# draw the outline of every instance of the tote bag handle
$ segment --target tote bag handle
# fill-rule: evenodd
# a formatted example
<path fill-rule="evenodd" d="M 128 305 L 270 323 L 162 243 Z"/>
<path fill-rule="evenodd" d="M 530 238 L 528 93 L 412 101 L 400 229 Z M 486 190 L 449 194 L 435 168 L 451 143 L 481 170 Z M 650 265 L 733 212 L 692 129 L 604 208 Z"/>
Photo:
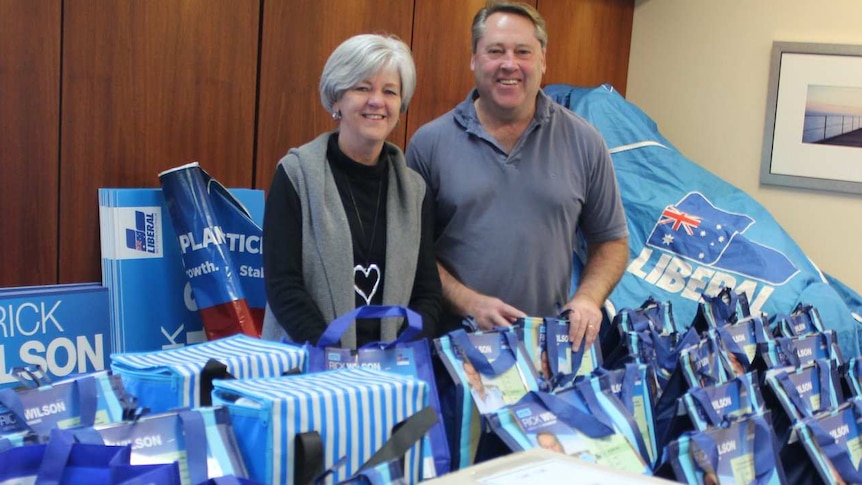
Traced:
<path fill-rule="evenodd" d="M 368 305 L 356 308 L 356 309 L 338 317 L 329 324 L 317 343 L 317 347 L 321 348 L 337 346 L 344 332 L 353 324 L 356 319 L 370 318 L 405 317 L 408 325 L 394 343 L 402 343 L 411 341 L 422 332 L 422 319 L 417 313 L 403 306 Z"/>

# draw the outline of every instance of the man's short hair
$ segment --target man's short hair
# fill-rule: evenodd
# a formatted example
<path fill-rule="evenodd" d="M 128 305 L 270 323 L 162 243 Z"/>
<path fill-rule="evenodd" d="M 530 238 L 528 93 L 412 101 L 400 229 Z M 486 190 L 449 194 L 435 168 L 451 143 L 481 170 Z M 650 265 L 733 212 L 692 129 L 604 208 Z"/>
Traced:
<path fill-rule="evenodd" d="M 487 2 L 485 6 L 476 13 L 473 19 L 472 26 L 472 52 L 475 53 L 479 41 L 484 34 L 487 18 L 495 13 L 509 13 L 521 16 L 529 20 L 533 23 L 535 30 L 535 35 L 543 50 L 547 47 L 548 35 L 545 22 L 542 16 L 535 8 L 528 4 L 520 2 L 498 1 L 491 0 Z"/>

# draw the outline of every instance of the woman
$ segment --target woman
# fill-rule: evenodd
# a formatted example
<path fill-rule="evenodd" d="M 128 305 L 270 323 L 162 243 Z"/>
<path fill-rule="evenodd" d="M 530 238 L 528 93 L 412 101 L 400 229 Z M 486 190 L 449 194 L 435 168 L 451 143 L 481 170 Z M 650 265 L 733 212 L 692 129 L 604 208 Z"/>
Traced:
<path fill-rule="evenodd" d="M 330 321 L 362 305 L 405 305 L 423 316 L 423 337 L 435 336 L 442 291 L 433 250 L 433 203 L 420 176 L 407 168 L 401 149 L 385 141 L 407 107 L 415 89 L 415 67 L 408 46 L 395 37 L 368 34 L 354 36 L 337 47 L 324 66 L 319 88 L 322 104 L 338 125 L 334 132 L 325 133 L 301 147 L 291 149 L 279 163 L 266 201 L 263 234 L 265 247 L 264 264 L 268 305 L 262 338 L 278 340 L 285 336 L 294 341 L 316 343 Z M 399 322 L 392 319 L 360 320 L 343 335 L 341 346 L 352 349 L 372 341 L 396 339 Z"/>

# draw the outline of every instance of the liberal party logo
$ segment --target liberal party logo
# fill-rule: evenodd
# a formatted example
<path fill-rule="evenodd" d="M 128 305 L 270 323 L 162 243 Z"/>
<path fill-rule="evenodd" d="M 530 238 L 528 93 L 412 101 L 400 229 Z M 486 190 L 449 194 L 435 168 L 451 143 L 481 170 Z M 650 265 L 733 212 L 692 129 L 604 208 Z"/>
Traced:
<path fill-rule="evenodd" d="M 140 251 L 153 254 L 157 254 L 157 239 L 159 236 L 159 221 L 157 221 L 157 214 L 153 212 L 147 212 L 139 210 L 134 210 L 134 228 L 126 228 L 126 247 L 132 250 Z"/>
<path fill-rule="evenodd" d="M 799 273 L 799 269 L 781 252 L 753 241 L 744 236 L 745 231 L 755 224 L 755 220 L 748 215 L 729 212 L 716 207 L 700 193 L 690 192 L 674 205 L 667 206 L 661 213 L 646 243 L 648 246 L 672 253 L 698 264 L 732 272 L 773 285 L 782 285 Z"/>

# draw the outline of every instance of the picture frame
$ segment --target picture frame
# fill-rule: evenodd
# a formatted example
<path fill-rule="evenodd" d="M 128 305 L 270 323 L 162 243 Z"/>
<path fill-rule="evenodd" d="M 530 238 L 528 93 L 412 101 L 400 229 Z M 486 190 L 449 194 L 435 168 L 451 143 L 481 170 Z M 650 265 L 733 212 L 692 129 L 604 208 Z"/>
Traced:
<path fill-rule="evenodd" d="M 775 41 L 772 48 L 760 180 L 762 184 L 857 194 L 862 194 L 862 46 L 857 45 L 786 42 Z"/>

